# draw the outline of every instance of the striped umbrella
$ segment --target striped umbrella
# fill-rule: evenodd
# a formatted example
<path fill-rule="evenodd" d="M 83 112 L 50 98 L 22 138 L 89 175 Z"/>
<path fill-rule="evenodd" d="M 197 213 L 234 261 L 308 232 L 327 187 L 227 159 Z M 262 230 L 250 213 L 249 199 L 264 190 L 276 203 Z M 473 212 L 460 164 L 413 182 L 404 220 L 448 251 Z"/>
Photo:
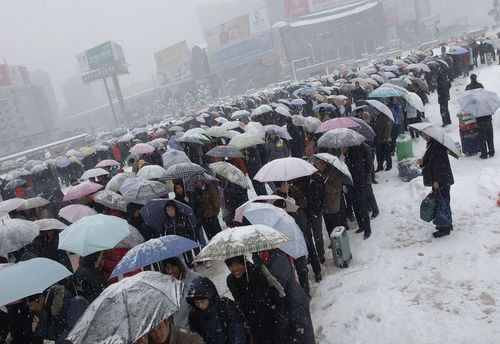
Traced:
<path fill-rule="evenodd" d="M 165 178 L 170 180 L 181 179 L 196 175 L 205 172 L 205 169 L 201 166 L 197 164 L 190 162 L 181 163 L 174 165 L 170 166 L 167 170 L 167 174 Z"/>

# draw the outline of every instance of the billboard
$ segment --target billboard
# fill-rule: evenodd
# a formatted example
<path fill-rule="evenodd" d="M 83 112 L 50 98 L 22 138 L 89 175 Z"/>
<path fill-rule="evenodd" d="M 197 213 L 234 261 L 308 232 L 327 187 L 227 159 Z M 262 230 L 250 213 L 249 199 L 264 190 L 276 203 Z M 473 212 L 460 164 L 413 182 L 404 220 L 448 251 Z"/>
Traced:
<path fill-rule="evenodd" d="M 87 82 L 113 75 L 128 73 L 128 68 L 127 68 L 123 50 L 119 44 L 109 41 L 85 51 L 77 55 L 78 65 L 84 82 Z"/>
<path fill-rule="evenodd" d="M 214 71 L 219 71 L 237 66 L 251 61 L 264 56 L 272 52 L 273 48 L 270 30 L 270 26 L 266 8 L 261 8 L 244 15 L 235 18 L 222 24 L 205 31 L 205 36 L 209 54 L 211 69 Z"/>
<path fill-rule="evenodd" d="M 157 67 L 157 75 L 160 85 L 167 85 L 178 82 L 190 80 L 192 76 L 190 68 L 190 51 L 185 40 L 180 42 L 158 52 L 154 54 Z"/>
<path fill-rule="evenodd" d="M 297 17 L 306 14 L 310 13 L 309 2 L 309 0 L 283 0 L 284 2 L 285 8 L 285 12 L 287 17 Z"/>
<path fill-rule="evenodd" d="M 26 67 L 22 66 L 17 66 L 4 64 L 0 64 L 0 86 L 17 86 L 28 85 L 31 83 L 28 74 Z"/>

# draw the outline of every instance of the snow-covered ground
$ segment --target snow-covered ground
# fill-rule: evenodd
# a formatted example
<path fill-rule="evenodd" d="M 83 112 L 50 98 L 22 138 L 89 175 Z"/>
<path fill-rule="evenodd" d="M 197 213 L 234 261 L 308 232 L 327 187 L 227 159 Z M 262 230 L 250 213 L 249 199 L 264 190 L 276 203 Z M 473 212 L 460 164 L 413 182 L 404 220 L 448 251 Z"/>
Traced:
<path fill-rule="evenodd" d="M 390 344 L 463 343 L 500 343 L 500 292 L 500 208 L 495 205 L 500 189 L 500 152 L 493 159 L 481 160 L 477 156 L 454 159 L 450 157 L 455 178 L 451 193 L 455 229 L 450 236 L 438 239 L 432 237 L 434 226 L 419 220 L 419 204 L 429 191 L 423 185 L 421 176 L 408 184 L 400 181 L 395 167 L 392 171 L 377 173 L 379 184 L 373 186 L 381 212 L 378 218 L 372 221 L 373 237 L 363 242 L 361 234 L 349 233 L 354 258 L 348 269 L 335 269 L 330 253 L 323 269 L 324 279 L 319 285 L 311 281 L 312 291 L 311 310 L 318 343 L 347 343 L 351 344 L 378 343 Z M 445 129 L 459 143 L 458 123 L 455 116 L 459 109 L 457 98 L 463 91 L 469 79 L 460 78 L 454 82 L 451 91 L 450 111 L 453 124 Z M 475 70 L 486 89 L 500 93 L 500 66 L 495 65 Z M 224 280 L 228 272 L 223 262 L 217 262 L 209 270 L 200 267 L 201 272 L 212 277 L 222 295 L 229 293 Z M 426 109 L 426 116 L 434 123 L 441 124 L 436 94 L 434 92 Z M 494 119 L 496 147 L 500 147 L 500 113 Z M 423 155 L 425 143 L 421 139 L 414 147 L 415 155 Z"/>

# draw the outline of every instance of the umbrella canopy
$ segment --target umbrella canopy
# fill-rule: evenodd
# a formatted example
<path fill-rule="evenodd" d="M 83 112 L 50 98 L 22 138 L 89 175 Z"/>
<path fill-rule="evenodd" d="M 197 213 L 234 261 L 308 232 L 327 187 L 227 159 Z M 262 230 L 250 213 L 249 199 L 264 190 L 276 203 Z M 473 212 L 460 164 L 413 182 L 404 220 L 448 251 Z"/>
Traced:
<path fill-rule="evenodd" d="M 301 115 L 293 115 L 292 118 L 292 124 L 296 126 L 304 127 L 305 123 L 305 117 Z"/>
<path fill-rule="evenodd" d="M 217 146 L 212 149 L 205 154 L 212 157 L 216 157 L 225 158 L 223 157 L 232 158 L 244 158 L 244 156 L 236 147 L 228 146 Z"/>
<path fill-rule="evenodd" d="M 20 210 L 26 210 L 41 207 L 51 203 L 49 201 L 42 197 L 38 196 L 32 198 L 26 199 L 23 202 L 17 209 Z"/>
<path fill-rule="evenodd" d="M 369 96 L 371 98 L 384 98 L 397 97 L 401 96 L 400 92 L 397 90 L 392 88 L 386 87 L 380 87 L 371 92 Z"/>
<path fill-rule="evenodd" d="M 322 123 L 318 118 L 311 116 L 307 117 L 306 117 L 304 121 L 304 130 L 309 133 L 315 133 L 319 127 Z"/>
<path fill-rule="evenodd" d="M 171 132 L 180 132 L 184 130 L 181 126 L 175 125 L 171 127 L 168 130 Z"/>
<path fill-rule="evenodd" d="M 409 92 L 408 94 L 404 94 L 403 97 L 408 103 L 408 104 L 414 108 L 418 111 L 423 112 L 425 112 L 425 108 L 423 103 L 421 99 L 417 94 L 413 92 Z"/>
<path fill-rule="evenodd" d="M 66 156 L 69 157 L 74 156 L 79 158 L 83 158 L 83 153 L 74 149 L 73 149 L 66 151 Z"/>
<path fill-rule="evenodd" d="M 271 204 L 278 200 L 282 200 L 285 201 L 286 209 L 287 212 L 296 212 L 299 208 L 297 205 L 289 200 L 276 195 L 260 195 L 246 202 L 235 210 L 234 220 L 240 223 L 244 222 L 243 221 L 243 214 L 246 207 L 254 202 L 261 202 L 263 201 Z"/>
<path fill-rule="evenodd" d="M 119 138 L 117 142 L 127 142 L 133 140 L 135 137 L 135 135 L 131 133 L 126 133 L 128 134 L 124 134 L 121 138 Z"/>
<path fill-rule="evenodd" d="M 176 257 L 188 251 L 201 246 L 197 242 L 178 235 L 168 235 L 149 240 L 132 248 L 117 264 L 110 276 L 112 278 L 144 267 L 164 260 L 172 257 Z"/>
<path fill-rule="evenodd" d="M 155 148 L 150 145 L 146 143 L 137 143 L 130 149 L 130 153 L 139 154 L 148 154 L 154 152 Z"/>
<path fill-rule="evenodd" d="M 120 166 L 121 164 L 115 160 L 111 159 L 104 159 L 106 160 L 102 160 L 94 167 L 99 168 L 103 168 L 107 167 Z"/>
<path fill-rule="evenodd" d="M 34 166 L 31 170 L 31 172 L 35 173 L 39 173 L 48 169 L 48 168 L 45 164 L 42 164 Z"/>
<path fill-rule="evenodd" d="M 271 106 L 264 104 L 265 105 L 261 105 L 256 108 L 251 112 L 251 116 L 261 115 L 266 113 L 271 112 L 273 111 Z"/>
<path fill-rule="evenodd" d="M 494 114 L 500 106 L 500 100 L 498 96 L 495 92 L 488 91 L 484 89 L 472 89 L 474 90 L 465 91 L 458 101 L 464 113 L 469 114 L 475 117 L 480 117 Z"/>
<path fill-rule="evenodd" d="M 43 292 L 52 285 L 72 274 L 69 270 L 61 264 L 53 260 L 46 258 L 34 258 L 29 260 L 20 262 L 16 264 L 0 269 L 0 290 L 3 290 L 0 294 L 0 306 L 3 306 L 14 301 L 22 299 L 29 296 L 39 294 Z"/>
<path fill-rule="evenodd" d="M 430 73 L 431 71 L 429 67 L 426 64 L 422 63 L 419 63 L 415 64 L 410 64 L 405 67 L 405 69 L 410 70 L 423 71 L 427 73 Z"/>
<path fill-rule="evenodd" d="M 122 195 L 126 193 L 131 186 L 147 181 L 146 179 L 139 177 L 132 177 L 123 181 L 119 191 Z"/>
<path fill-rule="evenodd" d="M 70 165 L 72 162 L 71 160 L 65 157 L 61 156 L 57 156 L 55 159 L 55 163 L 57 167 L 62 168 L 64 168 Z"/>
<path fill-rule="evenodd" d="M 12 190 L 20 186 L 22 186 L 26 184 L 26 181 L 22 179 L 14 179 L 10 181 L 5 185 L 4 190 Z"/>
<path fill-rule="evenodd" d="M 156 149 L 160 149 L 165 148 L 168 141 L 167 139 L 163 138 L 159 137 L 161 138 L 157 138 L 147 143 L 148 144 L 154 148 Z"/>
<path fill-rule="evenodd" d="M 80 184 L 73 186 L 69 188 L 64 196 L 63 201 L 69 201 L 78 199 L 96 192 L 102 189 L 103 187 L 102 185 L 95 183 L 89 182 L 85 182 Z"/>
<path fill-rule="evenodd" d="M 350 117 L 350 120 L 351 119 L 359 124 L 359 127 L 354 127 L 351 129 L 359 133 L 365 137 L 368 141 L 373 141 L 376 135 L 374 131 L 368 123 L 367 123 L 362 119 L 355 117 Z"/>
<path fill-rule="evenodd" d="M 80 179 L 85 180 L 92 178 L 94 178 L 100 176 L 107 175 L 110 173 L 102 168 L 93 168 L 95 169 L 90 169 L 84 172 L 80 178 Z"/>
<path fill-rule="evenodd" d="M 190 161 L 187 155 L 182 151 L 171 149 L 170 149 L 165 152 L 162 156 L 163 167 L 166 169 L 176 164 L 188 162 L 190 162 Z"/>
<path fill-rule="evenodd" d="M 99 343 L 110 338 L 120 338 L 127 343 L 134 343 L 152 329 L 179 309 L 183 283 L 168 275 L 151 271 L 144 271 L 121 280 L 105 289 L 97 299 L 95 299 L 72 329 L 67 338 L 72 344 L 92 344 Z M 146 302 L 143 300 L 151 300 Z"/>
<path fill-rule="evenodd" d="M 337 157 L 331 154 L 327 153 L 318 153 L 313 155 L 313 160 L 316 159 L 322 160 L 336 169 L 348 178 L 348 179 L 353 185 L 352 176 L 347 165 Z"/>
<path fill-rule="evenodd" d="M 119 173 L 114 176 L 110 179 L 106 185 L 105 189 L 110 191 L 117 192 L 121 189 L 120 188 L 126 179 L 134 177 L 134 174 L 130 172 L 126 172 L 122 173 Z"/>
<path fill-rule="evenodd" d="M 423 91 L 428 94 L 430 93 L 429 86 L 428 86 L 426 81 L 418 78 L 411 78 L 412 83 L 417 86 L 417 87 Z"/>
<path fill-rule="evenodd" d="M 175 200 L 169 199 L 154 199 L 147 202 L 145 206 L 141 208 L 140 212 L 146 224 L 158 230 L 164 230 L 165 214 L 165 205 L 169 202 L 173 202 L 177 208 L 179 212 L 187 216 L 192 224 L 196 226 L 197 221 L 192 208 L 184 203 Z"/>
<path fill-rule="evenodd" d="M 344 128 L 353 128 L 358 127 L 361 125 L 352 119 L 353 118 L 347 117 L 342 117 L 340 118 L 336 118 L 328 120 L 324 122 L 320 125 L 316 131 L 316 133 L 323 133 L 333 129 Z"/>
<path fill-rule="evenodd" d="M 458 159 L 460 152 L 456 146 L 455 143 L 451 137 L 439 127 L 431 123 L 427 122 L 411 124 L 409 126 L 426 134 L 441 144 L 446 147 L 451 155 Z"/>
<path fill-rule="evenodd" d="M 469 53 L 469 50 L 465 48 L 457 46 L 453 46 L 455 47 L 450 47 L 448 54 L 455 55 L 459 55 L 467 53 Z"/>
<path fill-rule="evenodd" d="M 17 250 L 32 242 L 39 233 L 39 227 L 34 222 L 18 219 L 2 220 L 0 222 L 0 256 L 5 256 L 9 253 Z"/>
<path fill-rule="evenodd" d="M 292 99 L 294 100 L 290 101 L 290 104 L 294 106 L 300 106 L 308 104 L 302 99 Z"/>
<path fill-rule="evenodd" d="M 231 115 L 231 119 L 236 120 L 246 117 L 248 117 L 252 114 L 249 111 L 245 110 L 240 110 L 233 112 Z"/>
<path fill-rule="evenodd" d="M 145 179 L 165 179 L 167 175 L 167 171 L 163 167 L 156 165 L 146 165 L 141 168 L 137 173 L 137 177 L 141 177 Z"/>
<path fill-rule="evenodd" d="M 235 120 L 236 121 L 230 121 L 222 124 L 220 127 L 221 128 L 225 130 L 232 130 L 238 128 L 244 128 L 245 126 L 245 124 L 239 121 Z"/>
<path fill-rule="evenodd" d="M 250 133 L 246 133 L 239 135 L 231 139 L 228 145 L 230 145 L 239 149 L 243 149 L 265 143 L 262 139 Z"/>
<path fill-rule="evenodd" d="M 0 216 L 6 215 L 8 213 L 19 208 L 22 204 L 23 205 L 25 200 L 20 198 L 13 198 L 8 200 L 2 201 L 0 203 Z"/>
<path fill-rule="evenodd" d="M 265 129 L 263 125 L 259 122 L 249 122 L 245 128 L 245 132 L 248 133 L 252 134 L 260 138 L 265 138 Z"/>
<path fill-rule="evenodd" d="M 58 215 L 63 218 L 72 223 L 73 223 L 86 216 L 94 215 L 98 213 L 93 209 L 85 205 L 77 204 L 73 204 L 64 207 L 60 209 Z"/>
<path fill-rule="evenodd" d="M 265 164 L 257 173 L 253 179 L 262 182 L 282 181 L 286 181 L 310 175 L 318 170 L 308 162 L 302 159 L 293 157 L 286 157 L 273 160 Z"/>
<path fill-rule="evenodd" d="M 344 128 L 340 128 L 331 130 L 323 134 L 318 141 L 318 147 L 333 148 L 349 147 L 354 146 L 358 146 L 362 144 L 366 139 L 365 137 L 355 131 L 351 129 Z"/>
<path fill-rule="evenodd" d="M 394 121 L 394 117 L 390 108 L 381 102 L 377 100 L 365 100 L 365 102 L 372 106 L 388 117 L 393 123 Z"/>
<path fill-rule="evenodd" d="M 227 130 L 221 127 L 209 127 L 211 128 L 207 129 L 207 135 L 214 137 L 220 138 L 221 137 L 228 137 L 229 133 L 228 135 Z M 225 123 L 229 123 L 231 122 L 227 122 Z"/>
<path fill-rule="evenodd" d="M 190 162 L 182 162 L 184 163 L 179 163 L 175 165 L 170 166 L 167 170 L 167 174 L 166 174 L 165 178 L 170 180 L 181 179 L 185 178 L 204 173 L 205 169 L 201 166 L 197 164 Z"/>
<path fill-rule="evenodd" d="M 124 193 L 122 197 L 122 201 L 129 203 L 134 202 L 132 203 L 144 204 L 148 202 L 149 200 L 162 197 L 167 196 L 172 190 L 168 188 L 165 184 L 159 182 L 153 181 L 149 181 L 145 180 L 136 184 L 132 186 Z"/>
<path fill-rule="evenodd" d="M 314 107 L 313 110 L 316 113 L 320 111 L 322 109 L 324 109 L 325 112 L 330 113 L 334 113 L 338 112 L 337 108 L 331 104 L 327 103 L 323 103 Z"/>
<path fill-rule="evenodd" d="M 288 132 L 286 128 L 271 124 L 272 125 L 268 125 L 264 126 L 265 128 L 266 134 L 274 134 L 278 136 L 283 139 L 290 140 L 292 140 L 292 138 Z"/>
<path fill-rule="evenodd" d="M 61 230 L 59 231 L 66 229 L 68 226 L 56 219 L 50 218 L 46 218 L 48 219 L 42 219 L 34 221 L 34 222 L 39 228 L 40 232 L 50 230 Z"/>
<path fill-rule="evenodd" d="M 85 256 L 90 254 L 115 247 L 119 242 L 130 234 L 128 223 L 123 219 L 113 216 L 98 214 L 81 218 L 59 234 L 59 249 L 65 250 L 76 253 L 81 256 Z"/>
<path fill-rule="evenodd" d="M 288 108 L 284 106 L 280 105 L 274 109 L 275 112 L 283 116 L 287 117 L 291 117 L 291 114 Z"/>
<path fill-rule="evenodd" d="M 115 192 L 108 190 L 102 190 L 92 195 L 93 200 L 97 203 L 102 205 L 108 208 L 122 211 L 126 213 L 126 203 L 122 200 L 122 196 Z"/>
<path fill-rule="evenodd" d="M 308 253 L 303 234 L 294 219 L 282 209 L 267 203 L 251 203 L 244 210 L 243 215 L 253 225 L 266 225 L 278 231 L 284 235 L 292 239 L 292 241 L 281 245 L 279 248 L 292 257 L 296 259 L 307 255 Z"/>
<path fill-rule="evenodd" d="M 134 227 L 130 225 L 129 226 L 130 234 L 120 241 L 115 247 L 116 248 L 131 248 L 143 243 L 144 242 L 144 238 L 140 232 Z"/>
<path fill-rule="evenodd" d="M 232 183 L 238 185 L 243 188 L 249 188 L 248 180 L 241 170 L 235 166 L 227 162 L 217 162 L 209 164 L 209 168 L 216 174 L 222 177 Z"/>
<path fill-rule="evenodd" d="M 196 258 L 197 261 L 210 260 L 225 260 L 237 256 L 244 255 L 276 248 L 291 241 L 290 238 L 270 227 L 265 225 L 250 225 L 245 226 L 230 228 L 220 232 L 211 239 L 209 243 L 205 246 Z"/>

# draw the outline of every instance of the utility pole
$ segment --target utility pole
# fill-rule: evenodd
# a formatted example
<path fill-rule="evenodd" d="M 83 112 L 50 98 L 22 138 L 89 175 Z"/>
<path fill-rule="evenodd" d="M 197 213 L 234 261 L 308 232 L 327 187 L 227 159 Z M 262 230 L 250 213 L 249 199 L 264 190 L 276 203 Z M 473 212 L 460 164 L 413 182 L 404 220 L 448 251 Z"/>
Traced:
<path fill-rule="evenodd" d="M 121 112 L 124 119 L 128 122 L 129 120 L 128 114 L 127 114 L 123 97 L 118 79 L 115 73 L 112 77 L 116 94 L 119 102 Z"/>
<path fill-rule="evenodd" d="M 117 118 L 115 109 L 113 103 L 112 99 L 107 82 L 106 78 L 101 79 L 103 80 L 109 103 L 111 108 L 114 121 L 117 126 L 119 123 Z"/>

